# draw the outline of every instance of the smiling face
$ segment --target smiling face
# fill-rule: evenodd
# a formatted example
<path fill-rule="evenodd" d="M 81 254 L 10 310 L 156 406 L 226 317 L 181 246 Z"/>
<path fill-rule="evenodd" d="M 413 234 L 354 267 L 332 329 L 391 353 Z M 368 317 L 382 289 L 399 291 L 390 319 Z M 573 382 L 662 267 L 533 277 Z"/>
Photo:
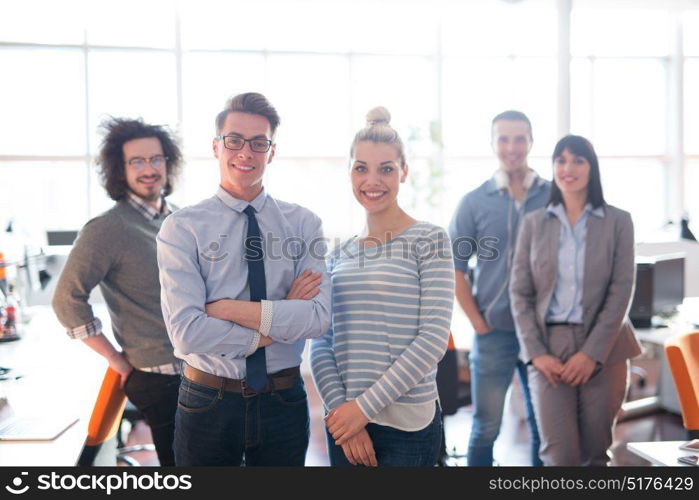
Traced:
<path fill-rule="evenodd" d="M 401 161 L 398 151 L 393 145 L 383 143 L 365 142 L 356 144 L 351 164 L 351 178 L 353 193 L 358 202 L 363 206 L 368 213 L 378 213 L 393 207 L 397 204 L 397 199 L 400 183 L 404 182 L 407 176 L 407 165 L 401 166 Z"/>
<path fill-rule="evenodd" d="M 251 201 L 261 192 L 263 176 L 267 165 L 272 161 L 275 151 L 275 144 L 271 146 L 270 150 L 265 153 L 256 152 L 252 150 L 249 142 L 245 142 L 241 150 L 227 150 L 222 139 L 214 139 L 213 144 L 214 155 L 219 162 L 221 181 L 221 186 L 233 196 L 246 201 Z M 245 139 L 255 139 L 272 140 L 272 134 L 269 121 L 261 115 L 239 112 L 230 112 L 227 116 L 219 133 L 222 136 L 235 136 Z"/>
<path fill-rule="evenodd" d="M 590 165 L 588 161 L 585 157 L 576 155 L 565 148 L 559 156 L 554 159 L 554 179 L 562 194 L 568 194 L 587 193 L 590 174 Z"/>
<path fill-rule="evenodd" d="M 126 181 L 129 189 L 141 198 L 152 203 L 160 198 L 162 190 L 167 180 L 166 166 L 164 165 L 160 168 L 154 166 L 152 162 L 148 161 L 140 169 L 128 163 L 132 160 L 139 158 L 148 160 L 156 156 L 164 156 L 162 145 L 157 137 L 147 137 L 132 140 L 125 142 L 122 147 L 123 151 L 125 174 Z"/>
<path fill-rule="evenodd" d="M 527 158 L 532 146 L 531 133 L 529 126 L 526 122 L 519 120 L 512 120 L 502 119 L 495 122 L 492 129 L 492 144 L 493 150 L 499 161 L 501 168 L 507 171 L 514 171 L 520 169 L 527 168 Z"/>

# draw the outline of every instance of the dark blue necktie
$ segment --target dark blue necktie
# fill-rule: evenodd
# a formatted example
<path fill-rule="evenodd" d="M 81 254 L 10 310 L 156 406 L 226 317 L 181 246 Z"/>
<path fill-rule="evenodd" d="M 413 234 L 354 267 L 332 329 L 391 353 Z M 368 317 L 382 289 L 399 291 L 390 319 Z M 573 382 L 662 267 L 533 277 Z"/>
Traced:
<path fill-rule="evenodd" d="M 249 204 L 244 211 L 248 218 L 248 227 L 245 242 L 245 257 L 248 267 L 248 282 L 251 301 L 256 302 L 266 299 L 266 286 L 264 264 L 264 256 L 261 232 L 255 216 L 255 209 Z M 254 390 L 259 391 L 263 389 L 267 383 L 267 374 L 265 348 L 259 348 L 251 355 L 246 358 L 246 384 Z"/>

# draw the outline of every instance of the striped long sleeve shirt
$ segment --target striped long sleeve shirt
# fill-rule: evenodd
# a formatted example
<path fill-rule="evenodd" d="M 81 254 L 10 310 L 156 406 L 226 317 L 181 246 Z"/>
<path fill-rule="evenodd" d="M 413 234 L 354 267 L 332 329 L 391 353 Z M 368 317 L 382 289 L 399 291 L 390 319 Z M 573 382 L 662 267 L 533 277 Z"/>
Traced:
<path fill-rule="evenodd" d="M 391 405 L 401 405 L 407 412 L 412 405 L 428 406 L 434 414 L 434 402 L 438 397 L 435 378 L 437 366 L 447 347 L 454 296 L 454 275 L 450 242 L 446 230 L 426 222 L 418 222 L 385 244 L 363 248 L 355 236 L 332 251 L 327 261 L 332 283 L 332 326 L 325 335 L 312 341 L 311 362 L 314 380 L 326 408 L 330 409 L 354 399 L 370 421 Z"/>

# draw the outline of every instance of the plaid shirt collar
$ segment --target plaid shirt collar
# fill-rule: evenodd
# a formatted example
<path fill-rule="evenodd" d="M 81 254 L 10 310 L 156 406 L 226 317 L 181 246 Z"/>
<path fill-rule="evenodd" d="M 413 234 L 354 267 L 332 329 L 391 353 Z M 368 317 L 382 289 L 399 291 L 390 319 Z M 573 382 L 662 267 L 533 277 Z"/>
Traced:
<path fill-rule="evenodd" d="M 162 217 L 165 217 L 171 213 L 171 209 L 163 197 L 160 198 L 160 211 L 157 210 L 151 205 L 131 191 L 127 191 L 127 200 L 131 206 L 144 216 L 147 220 L 152 221 Z"/>

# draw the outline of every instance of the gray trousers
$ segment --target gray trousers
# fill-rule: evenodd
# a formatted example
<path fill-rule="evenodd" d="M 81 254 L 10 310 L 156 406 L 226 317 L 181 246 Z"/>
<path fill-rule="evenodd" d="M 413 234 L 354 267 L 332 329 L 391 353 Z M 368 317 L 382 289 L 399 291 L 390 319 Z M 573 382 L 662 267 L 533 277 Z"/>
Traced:
<path fill-rule="evenodd" d="M 529 364 L 529 380 L 533 404 L 541 438 L 540 456 L 545 466 L 606 466 L 609 459 L 607 452 L 612 442 L 612 432 L 616 418 L 626 394 L 628 371 L 628 359 L 596 368 L 587 384 L 575 387 L 559 382 L 555 389 L 542 373 Z M 585 339 L 582 325 L 548 327 L 548 338 L 549 352 L 564 363 L 574 354 L 579 351 Z"/>

